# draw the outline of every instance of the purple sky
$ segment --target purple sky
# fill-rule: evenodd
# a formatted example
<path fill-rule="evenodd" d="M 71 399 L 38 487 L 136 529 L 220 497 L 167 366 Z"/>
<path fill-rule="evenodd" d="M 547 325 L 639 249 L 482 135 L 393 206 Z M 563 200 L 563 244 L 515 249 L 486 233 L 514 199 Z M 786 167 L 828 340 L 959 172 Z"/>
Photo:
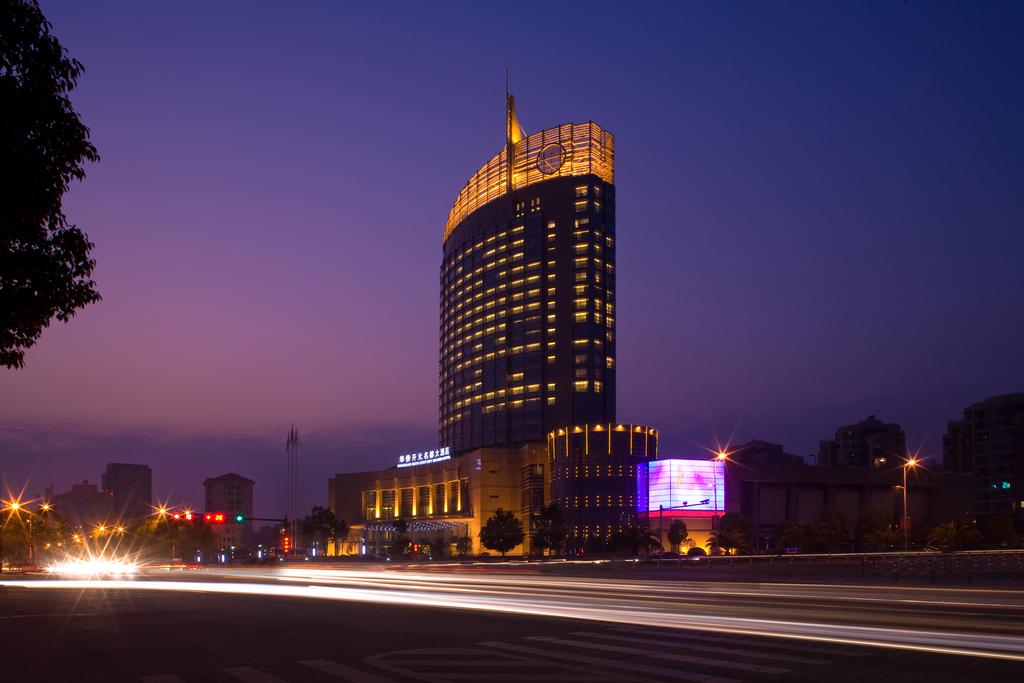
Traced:
<path fill-rule="evenodd" d="M 324 503 L 329 473 L 390 465 L 398 454 L 436 446 L 438 278 L 443 221 L 460 186 L 503 143 L 503 69 L 508 65 L 526 131 L 592 118 L 617 135 L 619 315 L 618 417 L 662 427 L 664 453 L 688 453 L 718 437 L 766 438 L 806 455 L 837 426 L 872 414 L 904 424 L 911 444 L 935 455 L 946 422 L 973 400 L 1024 388 L 1024 290 L 1020 264 L 1024 246 L 1023 7 L 1020 3 L 742 4 L 516 3 L 408 3 L 381 10 L 376 3 L 115 3 L 42 0 L 58 38 L 87 69 L 73 98 L 103 158 L 66 198 L 66 211 L 93 239 L 103 302 L 48 330 L 19 372 L 0 371 L 0 472 L 11 486 L 31 477 L 30 491 L 98 477 L 106 461 L 149 462 L 157 495 L 199 502 L 202 478 L 233 470 L 257 480 L 257 513 L 280 513 L 284 495 L 284 438 L 293 421 L 304 436 L 304 504 Z"/>

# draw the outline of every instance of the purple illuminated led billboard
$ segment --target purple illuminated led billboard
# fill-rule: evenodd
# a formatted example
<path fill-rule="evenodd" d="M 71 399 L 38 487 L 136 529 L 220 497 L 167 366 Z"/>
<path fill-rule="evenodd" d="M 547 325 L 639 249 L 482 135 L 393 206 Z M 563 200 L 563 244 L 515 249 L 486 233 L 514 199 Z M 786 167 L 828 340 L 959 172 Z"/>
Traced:
<path fill-rule="evenodd" d="M 646 472 L 642 466 L 638 482 L 638 512 L 657 512 L 661 509 L 674 511 L 678 514 L 704 514 L 724 511 L 725 491 L 725 462 L 709 460 L 665 459 L 646 463 Z"/>

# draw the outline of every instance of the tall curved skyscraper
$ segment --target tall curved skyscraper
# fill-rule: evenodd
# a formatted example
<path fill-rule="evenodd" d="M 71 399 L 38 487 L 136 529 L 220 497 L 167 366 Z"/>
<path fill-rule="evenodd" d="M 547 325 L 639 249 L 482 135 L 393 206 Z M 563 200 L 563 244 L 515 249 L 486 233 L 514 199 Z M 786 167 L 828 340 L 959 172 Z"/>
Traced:
<path fill-rule="evenodd" d="M 526 443 L 545 443 L 551 429 L 565 425 L 615 422 L 615 222 L 614 137 L 595 123 L 564 124 L 526 136 L 519 127 L 513 97 L 507 97 L 506 145 L 471 177 L 456 198 L 445 225 L 440 282 L 439 440 L 457 454 L 484 447 L 516 447 Z"/>

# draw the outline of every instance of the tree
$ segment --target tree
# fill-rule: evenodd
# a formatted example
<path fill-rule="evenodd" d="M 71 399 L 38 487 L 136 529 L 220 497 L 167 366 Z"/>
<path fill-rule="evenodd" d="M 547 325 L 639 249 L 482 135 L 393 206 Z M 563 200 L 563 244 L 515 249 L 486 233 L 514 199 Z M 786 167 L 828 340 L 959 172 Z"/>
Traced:
<path fill-rule="evenodd" d="M 149 560 L 165 562 L 173 557 L 179 535 L 178 528 L 181 524 L 168 516 L 156 516 L 147 519 L 132 528 L 130 541 L 132 548 L 140 552 L 140 556 Z"/>
<path fill-rule="evenodd" d="M 891 549 L 901 542 L 902 536 L 900 532 L 891 526 L 879 527 L 868 532 L 862 537 L 862 547 L 867 550 L 872 551 L 886 551 Z"/>
<path fill-rule="evenodd" d="M 546 548 L 552 555 L 561 550 L 565 543 L 566 533 L 562 511 L 556 503 L 541 508 L 540 512 L 532 516 L 533 531 L 531 537 L 531 547 L 539 550 L 542 556 Z"/>
<path fill-rule="evenodd" d="M 443 537 L 436 537 L 429 545 L 430 549 L 431 559 L 442 559 L 447 554 L 448 548 L 448 544 Z"/>
<path fill-rule="evenodd" d="M 841 512 L 834 508 L 823 508 L 811 524 L 811 532 L 817 548 L 829 552 L 836 550 L 848 549 L 852 535 L 852 527 L 848 518 Z"/>
<path fill-rule="evenodd" d="M 974 548 L 981 544 L 982 540 L 981 534 L 973 523 L 950 521 L 936 526 L 932 531 L 928 539 L 929 544 L 940 548 L 946 551 L 953 551 Z"/>
<path fill-rule="evenodd" d="M 882 551 L 890 549 L 898 540 L 896 531 L 893 527 L 893 518 L 891 510 L 876 507 L 867 509 L 861 514 L 856 527 L 856 537 L 861 550 L 874 551 Z"/>
<path fill-rule="evenodd" d="M 309 538 L 313 544 L 323 547 L 340 536 L 344 537 L 348 532 L 348 525 L 343 521 L 338 520 L 330 509 L 320 506 L 314 506 L 309 514 L 301 522 L 303 534 Z"/>
<path fill-rule="evenodd" d="M 1021 543 L 1021 536 L 1016 533 L 1013 515 L 1005 514 L 994 514 L 987 518 L 983 526 L 983 535 L 986 543 L 992 546 L 1001 547 L 1018 547 Z"/>
<path fill-rule="evenodd" d="M 399 535 L 393 540 L 391 548 L 395 555 L 406 555 L 411 552 L 413 543 L 409 537 L 403 535 Z"/>
<path fill-rule="evenodd" d="M 726 513 L 719 520 L 718 527 L 710 536 L 706 544 L 709 549 L 719 548 L 728 553 L 746 550 L 750 545 L 749 540 L 750 536 L 746 520 L 737 513 Z"/>
<path fill-rule="evenodd" d="M 686 524 L 681 520 L 674 520 L 670 526 L 667 536 L 674 552 L 678 552 L 681 545 L 688 540 L 688 530 Z"/>
<path fill-rule="evenodd" d="M 506 512 L 502 508 L 498 508 L 493 516 L 487 520 L 480 532 L 479 537 L 484 547 L 497 551 L 504 557 L 508 551 L 523 543 L 525 535 L 522 523 L 511 511 Z"/>
<path fill-rule="evenodd" d="M 159 552 L 158 557 L 166 558 L 170 548 L 187 561 L 195 561 L 198 555 L 203 561 L 209 561 L 215 556 L 217 549 L 217 538 L 210 525 L 201 520 L 188 521 L 165 519 L 154 519 L 140 525 L 135 531 L 135 537 L 149 538 L 149 550 Z"/>
<path fill-rule="evenodd" d="M 807 546 L 807 531 L 806 526 L 793 520 L 787 519 L 776 525 L 774 533 L 776 546 L 776 549 L 780 551 L 791 548 L 802 548 Z"/>
<path fill-rule="evenodd" d="M 54 35 L 36 0 L 5 0 L 0 16 L 0 158 L 0 367 L 23 368 L 25 351 L 34 345 L 53 318 L 66 323 L 78 310 L 101 299 L 91 278 L 95 263 L 90 254 L 93 246 L 83 231 L 68 221 L 62 210 L 62 199 L 71 181 L 85 178 L 83 163 L 99 161 L 98 154 L 68 96 L 84 69 L 80 62 L 69 57 Z"/>
<path fill-rule="evenodd" d="M 661 547 L 660 539 L 647 527 L 634 525 L 628 525 L 612 536 L 610 546 L 613 551 L 628 550 L 631 555 L 637 557 L 641 552 L 646 553 Z"/>

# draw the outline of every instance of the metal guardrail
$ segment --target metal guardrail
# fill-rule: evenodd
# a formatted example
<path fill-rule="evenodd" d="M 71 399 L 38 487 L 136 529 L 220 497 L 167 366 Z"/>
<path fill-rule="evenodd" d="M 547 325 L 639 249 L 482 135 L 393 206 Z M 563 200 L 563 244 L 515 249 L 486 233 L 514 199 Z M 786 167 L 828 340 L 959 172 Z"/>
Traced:
<path fill-rule="evenodd" d="M 945 552 L 941 551 L 895 551 L 844 553 L 786 553 L 743 555 L 717 555 L 701 556 L 702 560 L 707 558 L 713 561 L 732 560 L 744 560 L 765 561 L 785 559 L 802 559 L 893 558 L 911 558 L 915 557 L 936 558 L 1019 555 L 1024 556 L 1024 549 L 1000 549 L 998 550 L 969 550 Z"/>
<path fill-rule="evenodd" d="M 904 552 L 778 554 L 774 555 L 727 555 L 688 557 L 662 559 L 655 557 L 649 558 L 643 563 L 657 566 L 707 568 L 766 566 L 804 566 L 823 565 L 859 567 L 862 577 L 870 574 L 874 576 L 890 575 L 897 582 L 901 576 L 928 576 L 934 584 L 938 574 L 965 574 L 969 585 L 975 573 L 1007 571 L 1024 571 L 1024 549 L 1007 549 L 1003 550 L 982 550 L 947 552 L 912 551 Z M 638 567 L 642 560 L 632 560 Z"/>

